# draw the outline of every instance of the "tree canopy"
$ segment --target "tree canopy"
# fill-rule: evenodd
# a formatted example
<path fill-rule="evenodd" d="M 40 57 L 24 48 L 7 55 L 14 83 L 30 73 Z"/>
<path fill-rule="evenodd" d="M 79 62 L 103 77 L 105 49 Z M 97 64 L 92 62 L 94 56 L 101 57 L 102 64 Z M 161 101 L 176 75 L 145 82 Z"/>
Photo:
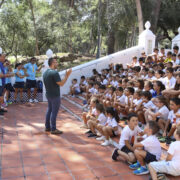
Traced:
<path fill-rule="evenodd" d="M 148 20 L 152 23 L 152 30 L 157 36 L 157 40 L 160 44 L 164 39 L 169 46 L 172 38 L 176 35 L 180 20 L 180 0 L 139 0 L 141 7 L 135 5 L 139 1 L 131 0 L 101 0 L 101 5 L 99 6 L 99 0 L 16 0 L 0 0 L 0 45 L 7 54 L 18 56 L 16 55 L 31 56 L 41 54 L 45 54 L 46 50 L 50 48 L 55 52 L 67 52 L 83 54 L 96 54 L 98 42 L 98 34 L 100 37 L 101 52 L 105 54 L 109 54 L 119 50 L 127 48 L 137 44 L 139 32 L 139 23 L 138 15 L 141 10 L 142 13 L 141 24 L 143 24 Z"/>

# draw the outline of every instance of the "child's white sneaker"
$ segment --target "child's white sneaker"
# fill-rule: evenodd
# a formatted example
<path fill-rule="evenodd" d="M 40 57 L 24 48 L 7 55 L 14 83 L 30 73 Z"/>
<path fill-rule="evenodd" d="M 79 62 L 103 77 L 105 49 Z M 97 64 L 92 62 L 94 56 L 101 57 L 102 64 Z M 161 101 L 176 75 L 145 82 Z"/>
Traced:
<path fill-rule="evenodd" d="M 111 144 L 110 143 L 109 140 L 105 140 L 101 145 L 103 146 L 107 146 Z"/>
<path fill-rule="evenodd" d="M 112 146 L 114 143 L 114 142 L 110 137 L 109 142 Z"/>
<path fill-rule="evenodd" d="M 99 141 L 105 140 L 105 137 L 103 136 L 99 137 L 95 139 Z"/>
<path fill-rule="evenodd" d="M 28 102 L 33 103 L 33 100 L 31 99 L 28 100 L 30 101 Z"/>
<path fill-rule="evenodd" d="M 36 99 L 33 100 L 35 101 L 33 102 L 38 103 L 38 100 Z"/>

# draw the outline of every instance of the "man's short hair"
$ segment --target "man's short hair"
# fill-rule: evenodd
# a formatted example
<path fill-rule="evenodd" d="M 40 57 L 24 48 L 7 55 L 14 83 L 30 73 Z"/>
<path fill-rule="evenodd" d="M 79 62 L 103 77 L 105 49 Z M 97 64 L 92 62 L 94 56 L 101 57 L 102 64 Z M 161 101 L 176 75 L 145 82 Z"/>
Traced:
<path fill-rule="evenodd" d="M 50 59 L 49 57 L 48 64 L 50 66 L 51 66 L 53 62 L 54 59 L 55 61 L 55 58 L 51 57 Z"/>

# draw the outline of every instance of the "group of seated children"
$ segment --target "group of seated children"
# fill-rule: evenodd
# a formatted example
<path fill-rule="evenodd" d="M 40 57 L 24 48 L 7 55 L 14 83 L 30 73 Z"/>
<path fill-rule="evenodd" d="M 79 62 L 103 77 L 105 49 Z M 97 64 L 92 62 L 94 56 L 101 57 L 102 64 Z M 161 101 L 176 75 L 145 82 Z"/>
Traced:
<path fill-rule="evenodd" d="M 176 57 L 174 54 L 172 59 L 168 52 L 167 57 L 163 52 L 163 47 L 161 50 L 161 55 L 154 54 L 146 57 L 140 57 L 138 62 L 136 57 L 133 58 L 133 63 L 127 66 L 125 70 L 121 64 L 114 65 L 110 64 L 108 69 L 104 69 L 100 72 L 94 69 L 93 72 L 93 76 L 89 78 L 82 76 L 79 85 L 76 78 L 74 79 L 70 90 L 72 96 L 82 93 L 86 100 L 84 103 L 88 103 L 84 106 L 89 108 L 88 112 L 83 113 L 82 118 L 84 123 L 82 127 L 89 129 L 86 133 L 89 137 L 95 137 L 98 141 L 103 141 L 101 145 L 105 146 L 112 145 L 117 146 L 112 155 L 112 159 L 116 161 L 119 160 L 124 160 L 131 164 L 129 167 L 134 170 L 133 173 L 137 175 L 146 174 L 150 172 L 153 180 L 163 177 L 161 173 L 167 173 L 176 176 L 180 176 L 180 151 L 177 149 L 180 148 L 180 74 L 179 70 L 180 64 L 180 54 L 177 54 L 177 47 L 175 47 Z M 161 156 L 161 146 L 160 142 L 164 142 L 168 145 L 170 144 L 166 161 L 159 161 Z M 119 135 L 120 135 L 119 145 L 113 141 L 113 137 Z M 157 49 L 155 49 L 155 53 L 157 53 Z M 127 120 L 124 125 L 124 120 Z"/>

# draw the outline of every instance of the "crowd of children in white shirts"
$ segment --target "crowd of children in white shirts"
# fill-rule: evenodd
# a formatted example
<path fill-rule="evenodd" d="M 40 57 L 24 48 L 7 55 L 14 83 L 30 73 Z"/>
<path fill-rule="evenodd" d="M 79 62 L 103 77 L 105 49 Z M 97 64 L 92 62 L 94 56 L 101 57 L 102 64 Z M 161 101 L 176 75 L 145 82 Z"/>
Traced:
<path fill-rule="evenodd" d="M 180 176 L 180 91 L 180 74 L 179 70 L 180 66 L 180 60 L 179 47 L 175 46 L 173 49 L 173 53 L 169 51 L 166 55 L 162 47 L 160 51 L 155 47 L 154 52 L 151 56 L 147 56 L 143 53 L 139 60 L 135 57 L 133 57 L 132 63 L 127 65 L 126 69 L 120 64 L 110 64 L 108 69 L 103 69 L 100 73 L 93 69 L 93 76 L 89 78 L 81 77 L 80 83 L 78 83 L 77 79 L 73 79 L 70 94 L 73 96 L 83 93 L 86 100 L 84 100 L 85 107 L 89 107 L 89 111 L 83 113 L 82 118 L 84 122 L 83 128 L 91 129 L 86 134 L 90 137 L 95 137 L 98 141 L 103 141 L 101 145 L 105 146 L 114 145 L 113 137 L 120 134 L 120 138 L 119 143 L 114 150 L 112 156 L 112 160 L 125 160 L 130 164 L 129 168 L 133 169 L 133 174 L 140 175 L 150 173 L 153 180 L 159 179 L 163 177 L 165 173 L 175 176 Z M 165 161 L 159 161 L 161 156 L 161 146 L 160 142 L 165 142 L 169 147 L 168 154 Z M 125 119 L 126 125 L 123 129 L 120 126 Z"/>

